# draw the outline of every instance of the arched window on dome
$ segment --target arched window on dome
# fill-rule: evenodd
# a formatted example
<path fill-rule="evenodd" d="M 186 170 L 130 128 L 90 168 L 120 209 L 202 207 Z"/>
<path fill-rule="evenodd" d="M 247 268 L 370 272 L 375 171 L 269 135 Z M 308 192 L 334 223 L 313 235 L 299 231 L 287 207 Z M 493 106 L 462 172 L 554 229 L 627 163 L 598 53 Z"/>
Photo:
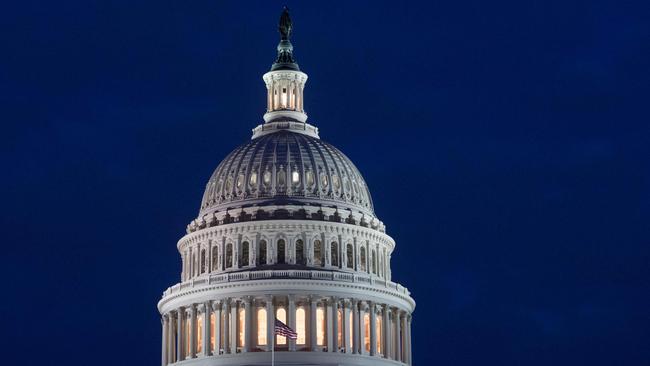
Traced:
<path fill-rule="evenodd" d="M 323 255 L 322 244 L 320 240 L 314 240 L 314 250 L 313 248 L 314 256 L 314 266 L 323 266 L 324 261 L 323 259 Z"/>
<path fill-rule="evenodd" d="M 249 254 L 250 250 L 248 241 L 244 241 L 242 244 L 241 256 L 240 261 L 240 266 L 248 266 L 250 262 L 249 261 Z"/>
<path fill-rule="evenodd" d="M 364 246 L 361 246 L 360 251 L 360 259 L 361 271 L 367 271 L 366 266 L 366 250 Z"/>
<path fill-rule="evenodd" d="M 211 265 L 212 271 L 214 271 L 218 269 L 218 252 L 219 254 L 218 246 L 213 246 L 212 249 L 212 256 Z"/>
<path fill-rule="evenodd" d="M 354 259 L 353 248 L 352 244 L 348 243 L 346 247 L 346 264 L 347 268 L 352 269 L 354 268 Z"/>
<path fill-rule="evenodd" d="M 259 243 L 258 258 L 257 256 L 258 265 L 266 265 L 267 263 L 267 242 L 264 240 L 260 240 Z"/>
<path fill-rule="evenodd" d="M 286 252 L 285 254 L 286 248 L 286 244 L 284 239 L 279 239 L 277 242 L 277 263 L 286 263 Z"/>
<path fill-rule="evenodd" d="M 376 254 L 375 250 L 372 250 L 371 253 L 371 266 L 372 272 L 373 274 L 377 274 L 377 261 Z"/>
<path fill-rule="evenodd" d="M 303 240 L 299 239 L 297 239 L 295 245 L 296 249 L 296 264 L 301 265 L 305 265 L 305 260 L 304 245 Z"/>
<path fill-rule="evenodd" d="M 200 270 L 201 274 L 205 273 L 206 271 L 206 256 L 205 249 L 203 249 L 201 250 L 200 259 L 201 264 L 200 266 Z"/>
<path fill-rule="evenodd" d="M 331 265 L 337 267 L 339 266 L 339 255 L 338 246 L 337 242 L 331 242 L 330 252 L 331 256 Z"/>
<path fill-rule="evenodd" d="M 226 246 L 226 257 L 225 262 L 226 268 L 231 268 L 233 265 L 233 252 L 232 243 L 228 243 Z"/>
<path fill-rule="evenodd" d="M 293 186 L 297 186 L 299 184 L 300 180 L 300 175 L 297 169 L 294 169 L 291 174 L 291 182 Z"/>

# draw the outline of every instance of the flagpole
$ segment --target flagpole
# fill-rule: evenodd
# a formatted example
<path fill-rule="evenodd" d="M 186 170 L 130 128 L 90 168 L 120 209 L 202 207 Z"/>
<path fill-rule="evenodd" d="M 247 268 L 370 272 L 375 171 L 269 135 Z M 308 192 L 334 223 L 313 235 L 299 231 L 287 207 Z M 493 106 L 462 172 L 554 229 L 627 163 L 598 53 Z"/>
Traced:
<path fill-rule="evenodd" d="M 272 362 L 271 366 L 274 366 L 274 342 L 275 336 L 275 332 L 274 330 L 272 337 L 271 342 L 272 340 Z M 275 325 L 274 326 L 275 328 Z"/>

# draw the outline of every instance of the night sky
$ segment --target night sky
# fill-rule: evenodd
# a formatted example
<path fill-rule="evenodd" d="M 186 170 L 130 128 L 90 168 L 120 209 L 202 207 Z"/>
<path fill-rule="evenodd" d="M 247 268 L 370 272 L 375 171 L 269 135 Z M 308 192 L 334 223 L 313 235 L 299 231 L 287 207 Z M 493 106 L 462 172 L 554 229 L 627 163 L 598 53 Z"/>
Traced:
<path fill-rule="evenodd" d="M 398 244 L 392 258 L 393 279 L 409 288 L 417 303 L 413 326 L 413 348 L 415 365 L 650 365 L 650 12 L 640 2 L 588 1 L 431 1 L 417 4 L 398 2 L 288 2 L 294 23 L 293 42 L 297 61 L 309 77 L 304 97 L 310 123 L 320 127 L 321 137 L 341 149 L 359 167 L 372 193 L 376 212 Z M 4 4 L 0 17 L 0 130 L 2 265 L 0 364 L 51 365 L 160 365 L 161 328 L 156 306 L 163 290 L 180 279 L 180 258 L 174 246 L 196 214 L 206 182 L 220 161 L 235 147 L 250 138 L 252 128 L 262 121 L 266 91 L 261 77 L 275 59 L 278 17 L 285 2 L 222 3 L 194 1 L 25 1 Z"/>

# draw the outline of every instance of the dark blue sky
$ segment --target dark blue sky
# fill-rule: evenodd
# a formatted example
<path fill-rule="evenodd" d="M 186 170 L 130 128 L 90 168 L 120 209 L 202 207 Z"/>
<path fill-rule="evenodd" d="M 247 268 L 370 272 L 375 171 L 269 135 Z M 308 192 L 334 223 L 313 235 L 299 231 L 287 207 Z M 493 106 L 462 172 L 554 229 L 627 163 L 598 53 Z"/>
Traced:
<path fill-rule="evenodd" d="M 295 26 L 293 41 L 298 62 L 309 77 L 305 104 L 311 122 L 320 128 L 322 138 L 343 150 L 363 172 L 374 199 L 376 211 L 398 243 L 392 264 L 394 279 L 410 288 L 418 304 L 414 318 L 414 356 L 416 365 L 646 365 L 650 363 L 650 112 L 650 12 L 640 2 L 564 1 L 465 1 L 320 3 L 289 1 Z M 174 245 L 198 210 L 205 182 L 226 153 L 248 138 L 265 110 L 265 90 L 261 76 L 272 64 L 278 39 L 276 24 L 283 2 L 219 3 L 215 1 L 25 1 L 5 5 L 0 16 L 0 131 L 2 262 L 0 273 L 3 279 L 0 341 L 3 358 L 29 365 L 156 365 L 160 356 L 160 325 L 156 305 L 163 289 L 179 279 L 180 261 Z"/>

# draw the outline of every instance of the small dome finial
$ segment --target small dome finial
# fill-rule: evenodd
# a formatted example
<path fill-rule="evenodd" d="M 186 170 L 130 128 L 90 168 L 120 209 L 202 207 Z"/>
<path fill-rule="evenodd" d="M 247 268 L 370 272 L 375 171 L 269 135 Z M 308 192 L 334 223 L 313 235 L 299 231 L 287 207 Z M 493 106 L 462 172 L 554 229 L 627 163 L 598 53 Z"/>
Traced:
<path fill-rule="evenodd" d="M 279 31 L 281 35 L 281 39 L 283 40 L 287 40 L 290 38 L 292 29 L 292 22 L 289 14 L 289 10 L 287 6 L 284 6 L 279 22 Z"/>

